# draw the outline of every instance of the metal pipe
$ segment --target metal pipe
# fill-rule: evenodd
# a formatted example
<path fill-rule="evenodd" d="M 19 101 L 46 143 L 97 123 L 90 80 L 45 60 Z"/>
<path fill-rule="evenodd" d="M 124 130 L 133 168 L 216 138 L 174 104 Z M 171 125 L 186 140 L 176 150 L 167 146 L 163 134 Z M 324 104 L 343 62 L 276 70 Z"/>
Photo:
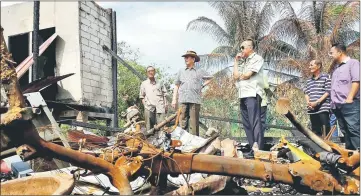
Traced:
<path fill-rule="evenodd" d="M 122 64 L 135 75 L 142 81 L 146 80 L 146 77 L 142 75 L 136 70 L 125 61 L 117 55 L 114 51 L 109 49 L 106 45 L 104 45 L 102 46 L 103 50 L 107 51 L 110 55 Z"/>
<path fill-rule="evenodd" d="M 39 54 L 39 40 L 38 36 L 39 30 L 39 18 L 40 12 L 39 14 L 40 8 L 40 1 L 34 1 L 33 17 L 33 56 L 34 62 L 32 72 L 33 70 L 32 77 L 33 75 L 32 79 L 34 82 L 37 78 L 38 58 Z"/>
<path fill-rule="evenodd" d="M 22 141 L 32 147 L 38 153 L 42 155 L 68 162 L 74 165 L 90 170 L 94 173 L 103 173 L 107 175 L 112 183 L 119 191 L 121 195 L 132 195 L 133 193 L 128 179 L 130 176 L 130 171 L 126 168 L 122 167 L 118 167 L 102 159 L 70 149 L 64 147 L 44 140 L 39 136 L 35 128 L 36 128 L 32 123 L 28 122 L 29 124 L 26 130 L 24 130 L 23 135 L 18 135 L 19 138 L 27 139 Z"/>
<path fill-rule="evenodd" d="M 109 176 L 112 183 L 119 191 L 121 195 L 132 195 L 133 193 L 128 179 L 129 175 L 128 176 L 129 172 L 120 167 L 120 168 L 115 167 L 114 165 L 104 160 L 97 158 L 93 156 L 69 149 L 63 147 L 49 142 L 47 142 L 41 139 L 40 142 L 41 146 L 44 150 L 49 152 L 48 155 L 50 155 L 57 159 L 62 160 L 81 167 L 92 171 L 95 173 L 105 173 Z"/>
<path fill-rule="evenodd" d="M 180 174 L 203 173 L 208 174 L 229 176 L 242 177 L 267 181 L 278 182 L 293 185 L 301 185 L 306 186 L 315 191 L 333 191 L 349 194 L 353 191 L 347 191 L 346 189 L 355 190 L 355 185 L 359 181 L 351 179 L 347 185 L 341 185 L 332 175 L 319 170 L 318 168 L 309 163 L 303 161 L 289 164 L 281 164 L 266 162 L 255 160 L 242 159 L 231 157 L 221 157 L 212 155 L 184 153 L 184 154 L 177 153 L 171 154 L 165 152 L 163 156 L 158 156 L 152 160 L 148 160 L 144 163 L 153 170 L 153 174 L 165 173 L 170 174 Z M 153 152 L 149 156 L 154 157 L 154 150 L 148 149 L 144 149 L 144 145 L 140 153 L 144 155 L 150 152 Z M 302 184 L 298 184 L 300 183 L 299 179 L 301 179 Z"/>
<path fill-rule="evenodd" d="M 266 181 L 270 181 L 281 182 L 289 184 L 294 184 L 293 178 L 289 171 L 288 165 L 276 165 L 268 162 L 264 162 L 253 160 L 243 159 L 239 159 L 231 157 L 226 157 L 218 158 L 213 155 L 205 155 L 194 155 L 192 163 L 192 172 L 198 173 L 209 173 L 217 175 L 238 176 Z"/>
<path fill-rule="evenodd" d="M 113 106 L 114 114 L 113 125 L 116 129 L 117 128 L 119 127 L 118 116 L 118 93 L 117 74 L 118 71 L 117 66 L 117 60 L 113 58 L 112 59 L 112 73 L 113 93 Z M 112 22 L 111 20 L 112 26 L 112 49 L 117 55 L 117 32 L 116 17 L 116 13 L 114 10 L 112 13 Z"/>

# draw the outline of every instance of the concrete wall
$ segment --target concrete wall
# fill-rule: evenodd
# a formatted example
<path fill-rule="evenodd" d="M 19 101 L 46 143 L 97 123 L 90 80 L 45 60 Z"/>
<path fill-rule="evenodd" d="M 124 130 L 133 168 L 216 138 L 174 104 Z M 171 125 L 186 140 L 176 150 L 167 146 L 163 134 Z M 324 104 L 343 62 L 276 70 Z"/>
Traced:
<path fill-rule="evenodd" d="M 57 99 L 70 102 L 81 103 L 82 101 L 82 97 L 80 63 L 79 16 L 79 2 L 48 2 L 40 1 L 40 30 L 45 28 L 56 27 L 56 32 L 58 35 L 56 42 L 56 71 L 55 75 L 62 75 L 70 73 L 74 73 L 76 74 L 58 83 L 60 85 L 59 92 L 57 95 Z M 1 8 L 1 24 L 4 29 L 5 40 L 8 41 L 8 36 L 31 32 L 33 29 L 33 2 L 27 2 L 25 3 L 17 4 Z"/>
<path fill-rule="evenodd" d="M 111 56 L 101 49 L 103 44 L 111 48 L 111 13 L 102 8 L 92 1 L 82 1 L 80 4 L 80 36 L 81 42 L 80 41 L 81 54 L 81 73 L 83 78 L 81 82 L 83 93 L 83 100 L 84 104 L 92 103 L 92 105 L 111 107 L 112 101 L 112 71 Z"/>
<path fill-rule="evenodd" d="M 102 106 L 111 107 L 112 101 L 112 87 L 111 56 L 105 53 L 102 48 L 102 44 L 111 48 L 111 14 L 92 1 L 72 2 L 46 2 L 42 1 L 40 4 L 40 30 L 47 28 L 54 27 L 58 36 L 56 40 L 56 76 L 72 73 L 76 74 L 57 83 L 60 87 L 57 99 L 63 101 L 95 106 Z M 33 29 L 33 2 L 27 2 L 1 8 L 1 24 L 4 29 L 4 36 L 7 43 L 9 36 L 31 32 Z"/>

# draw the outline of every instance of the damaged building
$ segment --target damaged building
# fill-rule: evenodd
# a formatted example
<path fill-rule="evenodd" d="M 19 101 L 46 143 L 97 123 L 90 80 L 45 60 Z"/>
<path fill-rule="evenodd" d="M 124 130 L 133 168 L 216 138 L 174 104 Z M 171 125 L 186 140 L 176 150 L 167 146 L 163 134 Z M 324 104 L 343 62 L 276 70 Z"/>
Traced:
<path fill-rule="evenodd" d="M 39 32 L 38 36 L 39 44 L 39 55 L 36 70 L 31 67 L 22 71 L 19 81 L 22 89 L 26 88 L 34 79 L 48 78 L 48 79 L 69 74 L 75 74 L 40 91 L 49 106 L 54 108 L 54 116 L 66 118 L 75 118 L 85 122 L 92 119 L 107 120 L 108 125 L 117 118 L 115 105 L 116 89 L 113 81 L 114 77 L 112 73 L 116 63 L 109 54 L 104 51 L 102 47 L 104 45 L 112 49 L 116 46 L 116 36 L 115 13 L 110 9 L 104 9 L 92 1 L 82 2 L 40 2 Z M 18 67 L 29 65 L 28 56 L 32 56 L 33 46 L 33 24 L 34 6 L 33 2 L 27 2 L 1 8 L 1 24 L 4 29 L 4 35 L 5 41 Z M 81 107 L 82 112 L 71 109 Z M 37 78 L 32 77 L 35 70 Z"/>
<path fill-rule="evenodd" d="M 301 123 L 291 107 L 291 100 L 287 98 L 277 98 L 275 106 L 276 112 L 290 121 L 299 134 L 291 138 L 282 137 L 277 140 L 268 151 L 253 145 L 254 157 L 243 157 L 243 152 L 249 151 L 250 146 L 229 138 L 223 138 L 222 131 L 204 125 L 206 132 L 203 138 L 189 133 L 180 127 L 181 117 L 181 110 L 172 114 L 147 131 L 139 109 L 135 106 L 129 107 L 123 116 L 128 120 L 122 129 L 114 127 L 97 125 L 98 130 L 113 131 L 113 135 L 105 137 L 86 132 L 68 130 L 68 138 L 64 138 L 58 126 L 59 121 L 55 111 L 62 117 L 73 118 L 80 115 L 79 120 L 85 120 L 90 117 L 112 120 L 112 105 L 116 105 L 116 99 L 107 99 L 117 91 L 115 81 L 116 71 L 115 60 L 110 58 L 109 53 L 140 78 L 142 77 L 110 49 L 116 42 L 115 12 L 103 10 L 93 2 L 72 2 L 68 3 L 41 3 L 41 14 L 49 13 L 54 18 L 41 18 L 40 34 L 39 61 L 30 54 L 32 50 L 32 28 L 15 29 L 30 22 L 22 19 L 21 14 L 31 13 L 31 3 L 20 4 L 18 8 L 2 10 L 2 19 L 13 16 L 19 22 L 11 28 L 12 23 L 2 23 L 0 33 L 0 86 L 3 90 L 0 95 L 7 99 L 6 105 L 0 105 L 0 195 L 132 195 L 137 194 L 164 195 L 276 195 L 288 194 L 297 195 L 344 194 L 359 195 L 360 173 L 360 150 L 349 150 L 331 140 L 332 130 L 328 135 L 320 137 Z M 44 160 L 52 163 L 53 168 L 40 168 Z M 88 127 L 96 123 L 83 123 L 77 122 L 79 127 Z M 34 16 L 38 13 L 38 2 L 34 2 Z M 32 162 L 36 169 L 31 169 L 27 162 Z M 102 100 L 103 88 L 108 96 Z M 101 32 L 105 29 L 109 33 L 107 37 Z M 47 135 L 45 129 L 51 130 L 51 134 Z M 92 45 L 95 39 L 98 46 Z M 105 27 L 106 21 L 112 21 Z M 29 70 L 34 61 L 33 69 Z M 35 35 L 38 28 L 34 28 Z M 55 109 L 52 113 L 49 108 Z"/>

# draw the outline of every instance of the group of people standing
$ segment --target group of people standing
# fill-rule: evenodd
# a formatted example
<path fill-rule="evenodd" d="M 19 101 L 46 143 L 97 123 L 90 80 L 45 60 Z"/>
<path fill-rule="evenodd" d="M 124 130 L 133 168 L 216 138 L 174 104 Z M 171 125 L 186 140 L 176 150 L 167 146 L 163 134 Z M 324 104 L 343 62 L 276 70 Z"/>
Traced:
<path fill-rule="evenodd" d="M 340 44 L 336 44 L 332 46 L 329 54 L 333 59 L 336 64 L 331 76 L 322 72 L 322 62 L 316 59 L 311 61 L 309 66 L 312 77 L 308 80 L 304 89 L 308 112 L 310 119 L 313 131 L 320 136 L 325 135 L 330 131 L 330 111 L 336 115 L 339 126 L 345 137 L 346 148 L 354 150 L 360 147 L 360 120 L 359 69 L 360 65 L 358 61 L 347 56 L 346 51 L 346 47 Z M 238 97 L 240 101 L 240 108 L 243 126 L 247 136 L 247 139 L 251 147 L 256 143 L 259 149 L 264 149 L 264 133 L 266 129 L 266 118 L 269 87 L 267 79 L 263 72 L 264 58 L 255 52 L 255 42 L 251 39 L 247 39 L 240 45 L 240 51 L 235 57 L 233 69 L 233 78 L 238 89 Z M 199 135 L 199 117 L 201 102 L 201 90 L 211 81 L 212 76 L 202 69 L 195 68 L 195 63 L 201 60 L 195 51 L 188 51 L 183 55 L 186 66 L 179 71 L 175 80 L 175 84 L 171 106 L 176 109 L 179 104 L 181 111 L 180 125 L 184 130 L 190 128 L 190 134 Z M 164 119 L 164 114 L 168 111 L 167 95 L 167 91 L 164 85 L 155 79 L 155 68 L 150 65 L 147 69 L 148 79 L 142 82 L 140 89 L 140 97 L 145 108 L 145 116 L 146 126 L 148 130 Z M 254 157 L 252 149 L 249 153 L 245 154 L 246 157 Z"/>
<path fill-rule="evenodd" d="M 329 55 L 333 60 L 335 64 L 330 75 L 322 72 L 322 62 L 319 60 L 315 60 L 311 61 L 309 67 L 312 77 L 308 79 L 304 90 L 307 103 L 308 113 L 310 118 L 312 129 L 317 135 L 322 136 L 327 135 L 330 130 L 330 114 L 334 114 L 336 116 L 339 127 L 344 136 L 345 140 L 346 149 L 355 150 L 360 147 L 360 95 L 359 91 L 360 85 L 360 64 L 358 60 L 352 59 L 347 55 L 345 46 L 341 44 L 334 44 L 330 50 Z"/>
<path fill-rule="evenodd" d="M 182 128 L 187 130 L 189 127 L 192 134 L 199 136 L 199 123 L 201 100 L 201 91 L 211 80 L 212 76 L 202 69 L 195 68 L 195 63 L 200 61 L 200 58 L 195 51 L 188 51 L 183 55 L 186 67 L 181 69 L 178 73 L 175 80 L 175 84 L 171 106 L 175 109 L 177 108 L 178 104 L 181 109 L 181 118 L 179 123 Z M 149 130 L 156 124 L 160 122 L 164 119 L 164 113 L 166 113 L 168 109 L 167 96 L 167 91 L 164 85 L 155 80 L 155 69 L 152 65 L 146 68 L 148 79 L 142 82 L 140 89 L 140 97 L 145 108 L 145 116 L 146 128 Z"/>

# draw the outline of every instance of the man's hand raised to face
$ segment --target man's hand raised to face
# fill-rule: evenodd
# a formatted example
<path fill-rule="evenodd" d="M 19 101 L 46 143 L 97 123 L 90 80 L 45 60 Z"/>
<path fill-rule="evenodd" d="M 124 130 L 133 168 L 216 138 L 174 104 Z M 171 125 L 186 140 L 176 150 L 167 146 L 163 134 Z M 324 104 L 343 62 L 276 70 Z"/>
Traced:
<path fill-rule="evenodd" d="M 244 58 L 244 56 L 243 52 L 241 52 L 237 54 L 235 58 L 235 60 L 239 60 L 243 58 Z"/>

